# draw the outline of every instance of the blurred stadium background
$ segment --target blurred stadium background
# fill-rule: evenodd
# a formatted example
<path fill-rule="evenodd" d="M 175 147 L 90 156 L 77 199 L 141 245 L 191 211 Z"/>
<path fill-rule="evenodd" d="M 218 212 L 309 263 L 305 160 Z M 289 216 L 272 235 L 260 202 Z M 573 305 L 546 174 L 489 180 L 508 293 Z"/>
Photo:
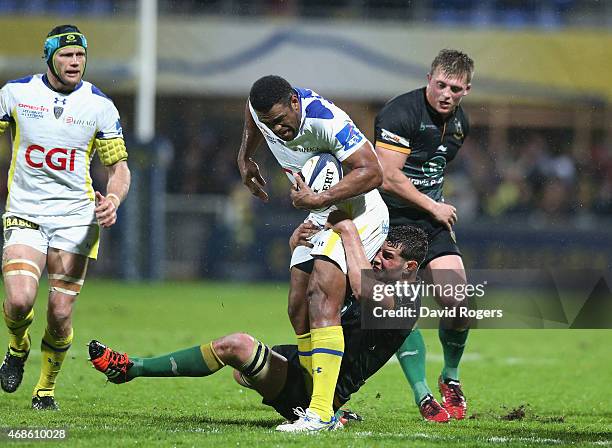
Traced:
<path fill-rule="evenodd" d="M 612 2 L 589 0 L 340 0 L 332 2 L 321 0 L 160 0 L 157 4 L 157 42 L 154 138 L 137 131 L 141 40 L 139 20 L 142 5 L 134 0 L 0 0 L 0 83 L 46 69 L 41 56 L 44 37 L 55 24 L 74 23 L 86 34 L 90 45 L 86 77 L 113 98 L 121 114 L 134 178 L 129 198 L 120 211 L 120 224 L 104 235 L 100 259 L 92 267 L 92 276 L 132 279 L 194 279 L 287 280 L 287 237 L 306 213 L 291 209 L 286 178 L 264 146 L 258 153 L 272 199 L 267 205 L 254 200 L 241 184 L 235 161 L 241 136 L 244 105 L 252 81 L 265 74 L 280 74 L 296 85 L 311 88 L 342 106 L 371 139 L 375 114 L 393 96 L 423 85 L 430 61 L 441 48 L 460 48 L 472 56 L 477 66 L 472 93 L 464 102 L 472 123 L 471 135 L 451 165 L 446 180 L 446 199 L 459 208 L 458 238 L 469 268 L 548 267 L 611 269 L 612 259 L 612 86 L 608 77 L 612 70 Z M 0 173 L 7 173 L 11 149 L 6 138 L 0 142 Z M 95 166 L 95 186 L 104 190 L 105 175 L 99 164 Z M 1 174 L 0 192 L 6 194 L 6 174 Z"/>

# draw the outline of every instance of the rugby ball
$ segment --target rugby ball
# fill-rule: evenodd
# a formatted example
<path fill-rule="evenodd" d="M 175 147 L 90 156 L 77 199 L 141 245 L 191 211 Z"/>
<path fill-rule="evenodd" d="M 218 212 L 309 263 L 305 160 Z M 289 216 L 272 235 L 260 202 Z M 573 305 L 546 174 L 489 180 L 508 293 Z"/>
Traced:
<path fill-rule="evenodd" d="M 340 181 L 343 175 L 341 164 L 336 157 L 328 153 L 320 153 L 307 160 L 299 174 L 307 185 L 311 188 L 314 193 L 320 193 L 329 189 Z M 313 210 L 313 211 L 320 212 L 327 209 Z"/>

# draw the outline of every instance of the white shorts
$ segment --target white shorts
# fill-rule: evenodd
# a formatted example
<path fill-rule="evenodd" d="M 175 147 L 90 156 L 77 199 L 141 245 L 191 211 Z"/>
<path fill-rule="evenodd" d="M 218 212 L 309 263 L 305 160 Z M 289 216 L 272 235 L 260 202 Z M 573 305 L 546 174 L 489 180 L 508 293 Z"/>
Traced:
<path fill-rule="evenodd" d="M 58 216 L 51 217 L 45 216 L 34 217 L 30 216 L 16 216 L 11 213 L 7 213 L 3 215 L 4 233 L 4 247 L 20 244 L 26 245 L 46 254 L 49 247 L 72 253 L 83 255 L 93 259 L 97 258 L 99 245 L 100 231 L 98 224 L 80 225 L 74 225 L 69 222 L 73 218 Z"/>
<path fill-rule="evenodd" d="M 376 189 L 360 197 L 338 206 L 338 208 L 346 212 L 352 217 L 353 221 L 359 232 L 368 260 L 371 261 L 383 244 L 387 236 L 389 228 L 389 216 L 387 207 Z M 317 256 L 324 256 L 335 262 L 346 275 L 347 271 L 346 258 L 340 235 L 328 229 L 319 232 L 312 237 L 310 241 L 314 247 L 299 246 L 295 248 L 291 258 L 290 267 L 312 260 Z M 323 227 L 327 219 L 327 215 L 312 213 L 305 219 Z"/>

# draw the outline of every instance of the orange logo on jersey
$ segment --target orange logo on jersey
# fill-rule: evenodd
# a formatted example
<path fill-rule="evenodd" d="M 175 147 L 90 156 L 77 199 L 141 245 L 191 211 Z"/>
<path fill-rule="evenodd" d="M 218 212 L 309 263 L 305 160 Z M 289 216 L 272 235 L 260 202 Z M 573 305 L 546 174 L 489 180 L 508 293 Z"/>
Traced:
<path fill-rule="evenodd" d="M 62 171 L 67 169 L 74 172 L 76 152 L 76 149 L 69 150 L 62 148 L 54 148 L 45 153 L 45 148 L 38 145 L 30 145 L 26 150 L 25 155 L 26 163 L 33 168 L 40 169 L 46 164 L 51 170 Z M 41 161 L 36 161 L 32 159 L 33 152 L 39 152 L 41 153 L 39 157 Z M 45 154 L 44 158 L 41 157 Z M 53 157 L 59 154 L 59 156 Z"/>

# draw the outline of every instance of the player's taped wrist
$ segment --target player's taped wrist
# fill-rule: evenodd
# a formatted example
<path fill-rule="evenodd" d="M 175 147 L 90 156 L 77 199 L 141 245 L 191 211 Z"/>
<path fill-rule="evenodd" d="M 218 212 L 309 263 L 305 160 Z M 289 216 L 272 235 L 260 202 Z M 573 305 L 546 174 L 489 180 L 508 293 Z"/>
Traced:
<path fill-rule="evenodd" d="M 112 193 L 108 193 L 106 197 L 109 200 L 111 200 L 115 206 L 116 209 L 118 209 L 121 203 L 121 201 L 119 197 L 116 194 Z M 117 202 L 113 201 L 112 200 L 113 197 L 116 201 Z"/>

